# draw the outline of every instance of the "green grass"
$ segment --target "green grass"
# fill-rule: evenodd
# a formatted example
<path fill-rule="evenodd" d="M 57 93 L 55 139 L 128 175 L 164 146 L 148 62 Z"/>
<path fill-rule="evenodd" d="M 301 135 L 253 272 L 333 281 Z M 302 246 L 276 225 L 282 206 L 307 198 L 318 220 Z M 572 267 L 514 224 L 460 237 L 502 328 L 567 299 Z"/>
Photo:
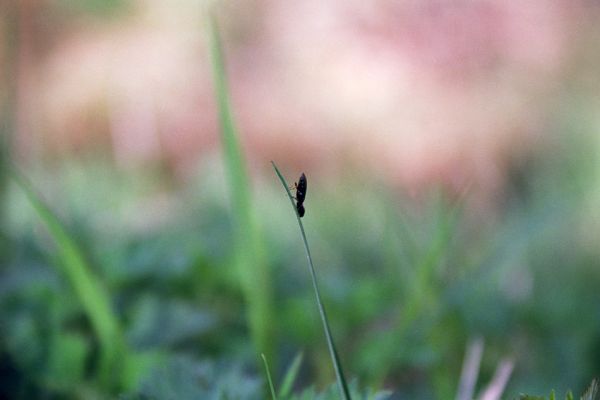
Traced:
<path fill-rule="evenodd" d="M 597 400 L 600 398 L 599 393 L 599 387 L 598 382 L 595 378 L 590 385 L 584 393 L 580 398 L 580 400 Z M 552 391 L 548 398 L 539 396 L 523 395 L 519 396 L 519 400 L 556 400 L 556 396 L 554 391 Z M 574 400 L 573 392 L 568 391 L 565 396 L 565 400 Z"/>
<path fill-rule="evenodd" d="M 303 353 L 298 353 L 293 360 L 284 376 L 281 386 L 280 395 L 282 398 L 286 398 L 290 396 L 292 392 L 293 386 L 297 379 L 299 370 L 302 363 L 303 357 Z"/>
<path fill-rule="evenodd" d="M 347 400 L 351 399 L 350 393 L 343 370 L 341 362 L 336 348 L 327 317 L 326 311 L 321 298 L 316 272 L 314 267 L 310 250 L 303 225 L 288 184 L 274 162 L 272 162 L 273 167 L 284 188 L 286 191 L 292 207 L 296 216 L 305 250 L 306 254 L 313 287 L 318 308 L 326 338 L 328 347 L 335 372 L 336 377 L 342 398 Z"/>
<path fill-rule="evenodd" d="M 488 376 L 503 355 L 515 354 L 516 368 L 505 398 L 515 398 L 519 392 L 536 392 L 554 387 L 559 393 L 592 377 L 594 356 L 590 332 L 598 331 L 593 312 L 597 303 L 597 268 L 593 251 L 586 253 L 573 236 L 562 236 L 572 230 L 553 224 L 554 218 L 541 223 L 539 212 L 509 214 L 491 230 L 477 226 L 470 235 L 462 215 L 454 222 L 452 209 L 435 204 L 421 208 L 418 216 L 408 207 L 403 210 L 404 229 L 411 233 L 412 259 L 423 260 L 447 236 L 433 232 L 452 231 L 452 243 L 447 243 L 426 287 L 433 300 L 423 301 L 400 342 L 397 317 L 413 292 L 401 284 L 418 282 L 418 269 L 399 255 L 397 236 L 382 228 L 388 221 L 398 228 L 383 202 L 374 201 L 370 186 L 358 193 L 327 193 L 313 182 L 307 218 L 317 239 L 310 248 L 318 273 L 322 301 L 327 307 L 329 323 L 342 357 L 354 375 L 376 390 L 387 380 L 389 387 L 412 399 L 444 398 L 441 394 L 455 391 L 466 337 L 476 331 L 486 338 L 488 350 L 482 364 L 482 377 Z M 116 238 L 111 224 L 105 232 L 91 224 L 93 212 L 79 221 L 70 214 L 69 232 L 61 222 L 62 231 L 74 244 L 95 285 L 100 285 L 105 301 L 119 303 L 120 329 L 133 342 L 143 331 L 152 337 L 166 330 L 183 339 L 159 342 L 148 350 L 166 353 L 165 371 L 156 372 L 132 390 L 159 396 L 171 389 L 185 398 L 195 398 L 235 388 L 230 382 L 248 378 L 229 370 L 248 371 L 246 361 L 257 357 L 254 347 L 250 345 L 242 312 L 248 303 L 229 279 L 231 241 L 228 210 L 218 195 L 203 198 L 195 210 L 188 210 L 152 235 L 129 232 L 122 221 L 123 234 Z M 260 200 L 270 205 L 273 223 L 267 232 L 279 310 L 271 324 L 280 331 L 274 358 L 294 372 L 289 382 L 285 371 L 273 368 L 272 382 L 278 399 L 339 399 L 339 385 L 327 386 L 332 363 L 320 330 L 307 311 L 315 307 L 314 298 L 307 298 L 311 283 L 304 280 L 302 248 L 289 226 L 290 206 L 281 207 L 281 186 L 267 189 Z M 71 328 L 79 313 L 56 311 L 57 298 L 40 297 L 30 283 L 9 297 L 9 283 L 25 280 L 30 264 L 52 272 L 52 256 L 37 233 L 16 227 L 14 248 L 25 247 L 10 276 L 2 270 L 0 305 L 4 320 L 0 327 L 8 350 L 23 363 L 28 354 L 22 349 L 50 349 L 51 363 L 31 362 L 48 378 L 37 385 L 51 394 L 54 382 L 72 379 L 78 386 L 110 392 L 104 385 L 89 380 L 84 370 L 72 369 L 82 360 L 98 360 L 89 353 L 91 341 L 103 346 L 93 324 L 91 332 Z M 526 265 L 538 287 L 531 298 L 507 299 L 502 288 L 521 277 L 512 278 L 510 266 Z M 209 312 L 217 322 L 212 330 L 190 334 L 186 325 L 196 312 Z M 201 181 L 188 195 L 195 200 L 199 193 L 221 193 L 225 183 Z M 12 194 L 8 196 L 12 219 L 34 209 Z M 77 191 L 63 190 L 66 205 L 98 183 L 89 181 L 77 182 Z M 207 369 L 200 360 L 235 360 L 199 378 L 193 372 Z M 73 287 L 63 264 L 62 251 L 57 244 L 56 273 Z M 251 380 L 243 386 L 249 400 L 263 398 L 256 390 L 263 387 Z M 363 385 L 347 383 L 352 398 L 368 398 Z M 32 282 L 39 287 L 52 285 L 52 280 L 34 269 Z M 172 358 L 183 352 L 191 359 L 172 370 Z M 302 367 L 291 359 L 301 348 L 306 354 Z M 100 268 L 93 271 L 82 250 L 89 251 Z M 90 210 L 100 210 L 101 196 L 91 196 Z M 23 319 L 23 310 L 40 309 L 29 322 Z M 91 322 L 87 309 L 77 301 L 67 306 L 83 309 L 83 317 Z M 387 374 L 368 378 L 373 365 Z M 116 277 L 103 268 L 108 263 L 115 263 Z M 381 338 L 390 336 L 403 347 L 393 346 Z M 195 382 L 214 382 L 207 388 L 194 387 Z M 63 393 L 74 393 L 76 386 L 66 386 Z M 260 370 L 251 370 L 250 377 L 263 376 Z M 36 334 L 34 324 L 47 329 Z M 20 368 L 29 378 L 35 372 Z M 383 234 L 390 235 L 389 242 L 380 240 Z M 104 309 L 93 305 L 91 313 Z M 115 194 L 122 183 L 115 181 Z M 570 269 L 560 268 L 569 260 Z M 145 269 L 139 270 L 140 256 Z"/>
<path fill-rule="evenodd" d="M 75 294 L 92 326 L 100 345 L 99 370 L 99 380 L 104 387 L 114 390 L 122 386 L 122 375 L 129 356 L 123 337 L 119 321 L 112 310 L 110 297 L 100 282 L 99 278 L 95 276 L 80 247 L 77 242 L 64 227 L 58 218 L 36 193 L 26 178 L 14 169 L 11 169 L 11 176 L 25 194 L 41 221 L 45 226 L 56 244 L 60 260 L 60 272 L 66 278 Z"/>
<path fill-rule="evenodd" d="M 172 398 L 184 399 L 215 398 L 265 399 L 265 393 L 280 400 L 381 399 L 384 383 L 402 399 L 451 399 L 457 385 L 466 340 L 474 335 L 485 337 L 487 350 L 481 361 L 481 379 L 488 379 L 498 361 L 508 355 L 515 359 L 515 369 L 503 398 L 518 398 L 520 392 L 547 393 L 550 387 L 563 394 L 570 387 L 581 387 L 600 371 L 598 357 L 600 257 L 594 239 L 598 230 L 597 145 L 566 143 L 558 152 L 522 165 L 507 174 L 506 193 L 499 194 L 494 215 L 464 215 L 441 196 L 425 196 L 416 200 L 372 183 L 368 174 L 348 167 L 345 179 L 312 185 L 308 218 L 297 218 L 312 281 L 305 280 L 304 260 L 296 235 L 289 235 L 289 209 L 280 208 L 282 189 L 266 183 L 254 196 L 230 105 L 222 50 L 216 25 L 211 20 L 209 29 L 226 180 L 206 176 L 172 192 L 177 210 L 164 225 L 140 231 L 123 218 L 122 195 L 128 196 L 128 212 L 145 218 L 144 206 L 150 196 L 138 194 L 120 180 L 98 182 L 96 172 L 74 162 L 60 172 L 44 171 L 41 178 L 62 181 L 74 170 L 81 173 L 76 188 L 65 186 L 58 201 L 82 206 L 75 211 L 68 206 L 69 229 L 19 173 L 11 174 L 20 189 L 6 186 L 0 241 L 0 363 L 0 397 L 31 398 L 103 398 L 119 393 L 123 399 Z M 132 181 L 160 182 L 150 171 L 137 171 L 128 178 Z M 54 246 L 50 249 L 34 227 L 43 223 Z M 269 392 L 264 391 L 264 374 L 255 360 L 263 352 Z M 356 379 L 346 382 L 337 350 Z M 280 171 L 273 166 L 294 210 L 292 195 Z M 580 399 L 599 400 L 595 383 Z M 268 207 L 269 220 L 259 221 L 257 208 Z M 311 220 L 311 248 L 302 223 Z M 311 283 L 320 316 L 310 312 L 316 305 L 309 292 Z M 229 192 L 229 208 L 218 194 Z M 12 190 L 25 193 L 27 200 L 16 197 Z M 315 328 L 321 322 L 327 339 Z M 318 277 L 312 262 L 319 259 Z M 81 193 L 98 193 L 82 199 Z M 522 395 L 522 399 L 545 399 Z"/>
<path fill-rule="evenodd" d="M 261 354 L 264 363 L 266 376 L 267 376 L 267 379 L 272 400 L 277 400 L 277 397 L 275 389 L 272 378 L 270 372 L 268 363 L 266 358 L 264 354 Z"/>
<path fill-rule="evenodd" d="M 227 86 L 224 57 L 218 29 L 214 18 L 209 18 L 211 54 L 215 92 L 218 108 L 223 156 L 231 200 L 231 213 L 236 254 L 236 261 L 239 278 L 244 291 L 248 309 L 248 318 L 251 334 L 259 353 L 263 353 L 272 360 L 274 336 L 271 329 L 274 318 L 272 301 L 273 293 L 268 265 L 266 260 L 264 240 L 252 201 L 250 186 L 243 153 L 239 141 L 231 109 Z"/>

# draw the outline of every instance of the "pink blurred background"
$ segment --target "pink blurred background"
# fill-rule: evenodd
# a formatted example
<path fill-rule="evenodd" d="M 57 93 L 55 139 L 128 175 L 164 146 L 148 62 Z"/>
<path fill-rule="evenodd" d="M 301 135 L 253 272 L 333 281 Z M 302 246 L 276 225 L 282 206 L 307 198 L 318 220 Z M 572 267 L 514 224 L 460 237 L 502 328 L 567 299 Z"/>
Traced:
<path fill-rule="evenodd" d="M 290 165 L 337 173 L 349 165 L 378 175 L 392 184 L 415 191 L 434 182 L 459 191 L 471 184 L 485 202 L 503 188 L 509 164 L 533 152 L 546 151 L 556 134 L 555 117 L 565 95 L 578 81 L 585 90 L 592 90 L 599 63 L 598 48 L 600 7 L 597 2 L 574 0 L 512 2 L 500 1 L 385 1 L 365 2 L 354 0 L 285 2 L 257 0 L 245 2 L 221 2 L 214 5 L 224 40 L 234 110 L 250 164 L 256 168 L 267 168 L 269 159 L 283 160 Z M 138 0 L 125 2 L 101 17 L 78 9 L 69 1 L 23 0 L 3 4 L 1 61 L 3 104 L 13 104 L 13 148 L 19 160 L 59 160 L 70 155 L 106 153 L 122 168 L 134 168 L 157 162 L 166 164 L 175 177 L 183 177 L 220 148 L 207 42 L 206 7 L 195 1 Z"/>

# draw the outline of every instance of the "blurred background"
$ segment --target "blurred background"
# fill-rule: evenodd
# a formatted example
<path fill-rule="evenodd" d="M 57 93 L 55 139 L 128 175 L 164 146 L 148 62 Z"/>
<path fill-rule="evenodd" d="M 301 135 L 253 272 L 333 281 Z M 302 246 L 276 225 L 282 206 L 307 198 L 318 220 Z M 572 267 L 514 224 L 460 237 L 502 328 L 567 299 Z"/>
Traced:
<path fill-rule="evenodd" d="M 504 395 L 562 393 L 570 387 L 579 393 L 600 371 L 600 152 L 600 3 L 588 0 L 476 1 L 273 1 L 219 2 L 212 4 L 221 34 L 232 106 L 249 184 L 248 203 L 228 175 L 219 129 L 205 3 L 191 0 L 17 0 L 0 3 L 0 234 L 0 398 L 99 398 L 120 394 L 160 398 L 264 398 L 264 376 L 259 353 L 265 352 L 277 383 L 298 353 L 304 356 L 294 388 L 323 390 L 334 378 L 293 213 L 269 161 L 275 161 L 291 185 L 303 171 L 308 177 L 305 226 L 345 371 L 359 389 L 389 390 L 399 399 L 454 398 L 468 341 L 481 337 L 485 344 L 477 389 L 486 386 L 500 360 L 510 359 L 515 366 Z M 106 296 L 123 360 L 108 378 L 102 360 L 108 341 L 98 337 L 94 306 L 86 303 L 86 291 L 61 268 L 65 246 L 48 232 L 27 195 L 10 175 L 14 164 L 63 225 L 82 253 L 93 283 Z"/>

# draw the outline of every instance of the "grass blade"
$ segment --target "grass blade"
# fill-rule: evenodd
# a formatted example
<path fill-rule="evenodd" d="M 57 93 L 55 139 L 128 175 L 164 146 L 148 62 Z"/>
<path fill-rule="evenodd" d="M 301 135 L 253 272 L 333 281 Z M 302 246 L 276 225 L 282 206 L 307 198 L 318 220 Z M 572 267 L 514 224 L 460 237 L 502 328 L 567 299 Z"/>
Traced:
<path fill-rule="evenodd" d="M 298 375 L 299 370 L 303 359 L 303 353 L 301 352 L 296 355 L 296 356 L 284 376 L 283 382 L 279 393 L 282 398 L 287 398 L 291 393 L 294 384 Z"/>
<path fill-rule="evenodd" d="M 245 163 L 234 122 L 231 110 L 226 80 L 225 65 L 220 38 L 215 20 L 211 16 L 209 20 L 211 53 L 212 57 L 215 92 L 219 114 L 221 139 L 224 155 L 225 167 L 232 200 L 232 212 L 234 241 L 237 250 L 236 259 L 239 277 L 248 307 L 248 315 L 251 334 L 259 352 L 265 353 L 270 358 L 272 351 L 272 335 L 270 321 L 272 321 L 272 288 L 261 234 L 256 216 L 251 206 L 251 198 L 248 175 L 245 167 Z"/>
<path fill-rule="evenodd" d="M 11 169 L 11 176 L 22 190 L 45 226 L 56 244 L 60 260 L 61 271 L 67 279 L 91 324 L 100 344 L 99 378 L 102 384 L 113 389 L 119 386 L 120 371 L 125 364 L 126 359 L 125 344 L 118 320 L 111 308 L 110 298 L 98 280 L 93 274 L 91 269 L 76 241 L 72 238 L 56 216 L 35 192 L 27 180 L 15 170 Z"/>
<path fill-rule="evenodd" d="M 478 337 L 469 341 L 464 359 L 456 396 L 456 400 L 471 400 L 475 391 L 475 388 L 480 369 L 481 360 L 484 346 L 484 340 L 480 337 Z"/>
<path fill-rule="evenodd" d="M 267 360 L 264 354 L 260 354 L 263 360 L 270 389 L 271 395 L 273 400 L 277 400 L 277 396 L 276 395 L 275 390 L 271 376 Z"/>
<path fill-rule="evenodd" d="M 322 303 L 316 275 L 310 251 L 301 219 L 296 208 L 292 194 L 286 181 L 274 162 L 271 162 L 276 173 L 287 193 L 293 209 L 296 215 L 304 245 L 306 253 L 314 291 L 328 346 L 335 372 L 339 388 L 343 399 L 351 399 L 350 393 L 333 339 L 323 303 Z"/>

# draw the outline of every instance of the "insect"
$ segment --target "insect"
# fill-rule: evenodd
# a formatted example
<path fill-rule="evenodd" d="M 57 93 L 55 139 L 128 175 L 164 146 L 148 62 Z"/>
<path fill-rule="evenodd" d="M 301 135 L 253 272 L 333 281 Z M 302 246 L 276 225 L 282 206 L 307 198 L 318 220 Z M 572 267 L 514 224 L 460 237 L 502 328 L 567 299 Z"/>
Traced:
<path fill-rule="evenodd" d="M 307 188 L 307 181 L 306 177 L 304 173 L 302 173 L 297 183 L 294 184 L 294 188 L 296 189 L 296 207 L 299 217 L 303 217 L 305 213 L 305 209 L 303 205 L 306 196 Z"/>

